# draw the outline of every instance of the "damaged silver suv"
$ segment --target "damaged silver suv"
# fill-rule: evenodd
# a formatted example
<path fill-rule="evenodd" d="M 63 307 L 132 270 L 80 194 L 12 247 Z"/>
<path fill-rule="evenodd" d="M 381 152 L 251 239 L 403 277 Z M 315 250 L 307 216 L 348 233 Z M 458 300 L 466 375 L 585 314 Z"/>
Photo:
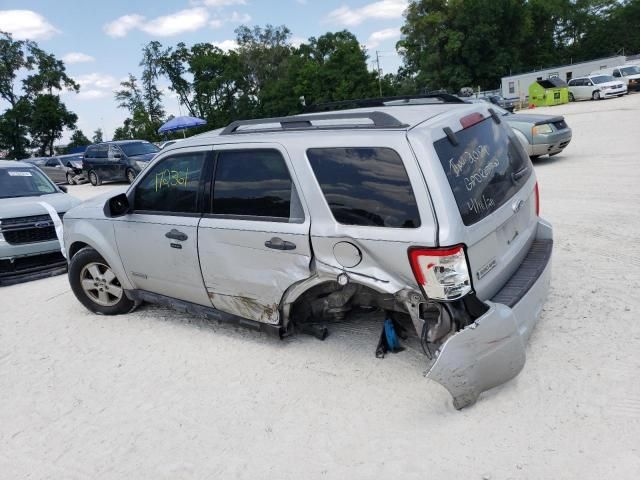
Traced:
<path fill-rule="evenodd" d="M 469 104 L 442 96 L 426 104 L 374 101 L 362 108 L 278 118 L 234 122 L 226 128 L 199 135 L 173 145 L 159 153 L 125 193 L 95 199 L 69 211 L 64 218 L 65 243 L 70 261 L 69 279 L 77 299 L 94 313 L 124 314 L 145 300 L 282 336 L 308 331 L 323 339 L 332 321 L 349 321 L 352 311 L 378 309 L 386 314 L 387 335 L 404 330 L 420 343 L 431 363 L 427 376 L 443 385 L 452 395 L 456 409 L 473 404 L 481 393 L 516 376 L 525 364 L 525 345 L 542 310 L 551 278 L 552 227 L 538 216 L 538 189 L 531 162 L 506 122 L 487 104 Z"/>

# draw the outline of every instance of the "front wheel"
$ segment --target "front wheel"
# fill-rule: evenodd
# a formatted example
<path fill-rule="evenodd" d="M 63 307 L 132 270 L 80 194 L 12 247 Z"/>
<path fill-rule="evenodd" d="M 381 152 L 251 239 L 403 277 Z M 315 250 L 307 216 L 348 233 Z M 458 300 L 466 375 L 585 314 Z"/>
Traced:
<path fill-rule="evenodd" d="M 569 94 L 569 101 L 571 102 L 575 102 L 575 98 L 573 94 L 570 91 Z"/>
<path fill-rule="evenodd" d="M 133 183 L 136 177 L 136 174 L 134 170 L 132 169 L 127 169 L 126 173 L 126 177 L 129 184 Z"/>
<path fill-rule="evenodd" d="M 79 301 L 89 310 L 95 313 L 107 315 L 114 315 L 127 313 L 133 310 L 136 303 L 125 295 L 123 286 L 104 258 L 93 248 L 85 247 L 78 252 L 70 261 L 69 270 L 69 279 L 72 290 Z"/>
<path fill-rule="evenodd" d="M 66 180 L 68 185 L 74 185 L 75 183 L 74 178 L 73 180 L 73 175 L 72 175 L 69 173 L 67 173 L 66 176 Z"/>
<path fill-rule="evenodd" d="M 94 186 L 99 186 L 103 183 L 102 182 L 98 175 L 95 171 L 91 170 L 88 174 L 89 179 L 90 183 Z"/>
<path fill-rule="evenodd" d="M 600 100 L 600 93 L 599 91 L 595 91 L 594 93 L 593 91 L 592 98 L 594 100 Z"/>

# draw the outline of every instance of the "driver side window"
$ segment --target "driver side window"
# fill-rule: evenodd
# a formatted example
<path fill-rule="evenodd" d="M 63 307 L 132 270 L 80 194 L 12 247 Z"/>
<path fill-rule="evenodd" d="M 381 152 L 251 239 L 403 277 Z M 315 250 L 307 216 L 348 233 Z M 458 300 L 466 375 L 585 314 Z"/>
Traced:
<path fill-rule="evenodd" d="M 189 214 L 198 212 L 198 204 L 201 191 L 201 181 L 207 153 L 203 151 L 180 154 L 165 158 L 146 171 L 144 177 L 136 187 L 134 195 L 134 210 L 155 213 L 184 213 Z"/>

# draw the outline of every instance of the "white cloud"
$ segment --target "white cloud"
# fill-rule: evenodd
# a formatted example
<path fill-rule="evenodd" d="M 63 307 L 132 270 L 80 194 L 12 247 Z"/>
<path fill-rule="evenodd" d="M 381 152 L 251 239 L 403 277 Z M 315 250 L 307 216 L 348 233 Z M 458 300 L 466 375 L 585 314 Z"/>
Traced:
<path fill-rule="evenodd" d="M 95 58 L 89 55 L 79 52 L 69 52 L 62 57 L 62 60 L 66 63 L 70 64 L 77 63 L 91 62 L 95 61 Z"/>
<path fill-rule="evenodd" d="M 200 5 L 204 5 L 210 7 L 223 7 L 235 5 L 246 5 L 246 0 L 203 0 L 199 1 L 193 1 L 192 4 Z"/>
<path fill-rule="evenodd" d="M 348 6 L 343 6 L 330 12 L 327 18 L 329 22 L 335 23 L 347 26 L 356 26 L 369 19 L 391 19 L 400 18 L 408 5 L 408 0 L 383 0 L 365 5 L 359 8 L 352 8 Z"/>
<path fill-rule="evenodd" d="M 224 26 L 224 21 L 220 19 L 214 19 L 209 22 L 210 27 L 216 29 L 220 28 Z"/>
<path fill-rule="evenodd" d="M 113 97 L 113 92 L 119 87 L 120 81 L 111 75 L 94 72 L 87 74 L 75 76 L 74 79 L 80 86 L 80 91 L 77 95 L 74 93 L 72 98 L 77 98 L 83 100 L 91 100 L 109 97 Z M 63 91 L 61 94 L 70 95 L 72 92 Z"/>
<path fill-rule="evenodd" d="M 0 31 L 10 32 L 16 40 L 28 39 L 33 40 L 46 39 L 59 32 L 56 28 L 47 21 L 45 17 L 31 10 L 0 10 Z"/>
<path fill-rule="evenodd" d="M 87 90 L 82 90 L 76 95 L 80 99 L 84 99 L 91 100 L 95 99 L 104 98 L 108 96 L 112 93 L 104 90 L 89 89 Z"/>
<path fill-rule="evenodd" d="M 249 14 L 245 13 L 241 14 L 235 11 L 234 11 L 228 20 L 233 23 L 246 23 L 250 22 L 252 18 Z"/>
<path fill-rule="evenodd" d="M 143 16 L 136 14 L 122 16 L 104 26 L 104 30 L 109 36 L 116 37 L 125 37 L 131 30 L 136 29 L 156 37 L 166 37 L 197 30 L 203 27 L 207 24 L 209 17 L 208 11 L 204 8 L 193 8 L 183 10 L 167 15 L 148 20 Z"/>
<path fill-rule="evenodd" d="M 369 37 L 366 43 L 366 46 L 369 50 L 378 47 L 383 41 L 399 38 L 401 33 L 399 28 L 388 28 L 382 30 L 373 32 Z"/>
<path fill-rule="evenodd" d="M 117 38 L 124 37 L 127 35 L 130 30 L 137 28 L 142 24 L 145 18 L 143 16 L 136 14 L 124 15 L 109 23 L 104 25 L 103 29 L 107 35 Z"/>
<path fill-rule="evenodd" d="M 297 48 L 300 47 L 301 44 L 309 42 L 308 41 L 308 39 L 298 36 L 291 36 L 290 41 L 291 45 Z"/>
<path fill-rule="evenodd" d="M 213 45 L 217 47 L 226 52 L 230 50 L 234 50 L 238 48 L 238 43 L 234 40 L 225 40 L 221 42 L 212 42 Z"/>

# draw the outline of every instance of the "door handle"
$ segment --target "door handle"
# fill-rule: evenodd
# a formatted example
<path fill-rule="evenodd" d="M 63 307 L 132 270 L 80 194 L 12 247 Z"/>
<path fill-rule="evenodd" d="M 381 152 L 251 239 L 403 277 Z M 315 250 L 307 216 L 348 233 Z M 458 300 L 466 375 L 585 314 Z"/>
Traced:
<path fill-rule="evenodd" d="M 175 229 L 172 229 L 172 230 L 166 233 L 164 237 L 175 240 L 184 241 L 188 239 L 188 237 L 186 234 Z"/>
<path fill-rule="evenodd" d="M 268 248 L 280 250 L 293 250 L 297 247 L 294 243 L 284 240 L 278 237 L 274 237 L 269 240 L 265 242 L 265 246 Z"/>

